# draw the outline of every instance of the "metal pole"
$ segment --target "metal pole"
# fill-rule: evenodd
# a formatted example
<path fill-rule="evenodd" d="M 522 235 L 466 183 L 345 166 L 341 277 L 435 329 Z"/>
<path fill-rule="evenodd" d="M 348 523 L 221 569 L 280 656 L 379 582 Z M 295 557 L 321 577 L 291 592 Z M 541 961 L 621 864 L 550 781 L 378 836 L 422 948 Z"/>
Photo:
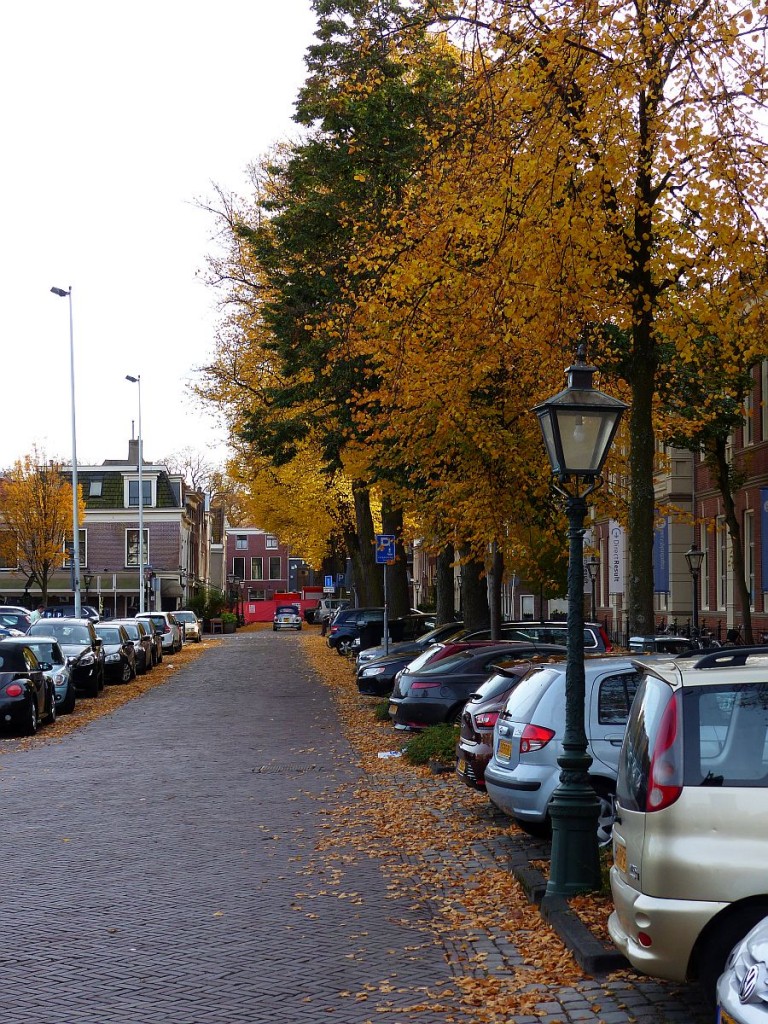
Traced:
<path fill-rule="evenodd" d="M 384 639 L 383 637 L 385 654 L 388 654 L 389 646 L 388 623 L 388 603 L 387 580 L 387 575 L 388 563 L 385 562 L 383 567 L 384 573 Z"/>
<path fill-rule="evenodd" d="M 51 292 L 60 297 L 68 297 L 69 303 L 71 413 L 72 451 L 72 475 L 73 509 L 72 517 L 73 529 L 72 560 L 72 582 L 75 617 L 81 617 L 80 569 L 78 469 L 76 445 L 76 408 L 74 342 L 73 323 L 72 286 L 67 290 L 55 287 L 51 287 Z"/>
<path fill-rule="evenodd" d="M 126 374 L 126 380 L 138 384 L 138 461 L 137 465 L 138 479 L 138 504 L 139 526 L 138 550 L 139 598 L 139 610 L 141 614 L 145 611 L 145 602 L 146 582 L 144 578 L 145 563 L 143 534 L 144 530 L 143 473 L 143 447 L 142 424 L 141 375 L 134 376 Z"/>
<path fill-rule="evenodd" d="M 585 497 L 567 495 L 567 511 L 569 526 L 568 608 L 565 728 L 562 753 L 557 759 L 562 771 L 550 805 L 552 827 L 551 868 L 546 894 L 569 897 L 581 892 L 599 889 L 601 877 L 597 833 L 599 802 L 589 782 L 588 770 L 593 760 L 587 751 L 585 716 L 584 621 L 583 612 L 583 525 L 587 510 Z"/>
<path fill-rule="evenodd" d="M 694 633 L 698 638 L 699 618 L 699 571 L 692 571 L 693 583 L 692 619 L 692 624 Z"/>

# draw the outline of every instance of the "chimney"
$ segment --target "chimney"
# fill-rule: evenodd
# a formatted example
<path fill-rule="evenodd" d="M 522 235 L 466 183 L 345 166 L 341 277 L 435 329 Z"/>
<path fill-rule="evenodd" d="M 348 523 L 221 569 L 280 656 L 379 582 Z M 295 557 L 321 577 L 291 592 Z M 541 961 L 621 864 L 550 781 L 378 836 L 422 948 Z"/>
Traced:
<path fill-rule="evenodd" d="M 128 465 L 138 465 L 139 459 L 139 439 L 129 439 Z"/>

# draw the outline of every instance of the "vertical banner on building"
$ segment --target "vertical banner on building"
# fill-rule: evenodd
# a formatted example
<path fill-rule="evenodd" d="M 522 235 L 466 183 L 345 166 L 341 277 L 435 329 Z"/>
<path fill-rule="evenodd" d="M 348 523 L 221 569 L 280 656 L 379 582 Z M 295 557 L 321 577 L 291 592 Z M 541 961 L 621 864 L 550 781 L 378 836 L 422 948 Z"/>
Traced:
<path fill-rule="evenodd" d="M 668 593 L 670 588 L 669 557 L 669 517 L 665 517 L 661 524 L 654 529 L 653 546 L 653 561 L 654 593 Z"/>
<path fill-rule="evenodd" d="M 594 541 L 592 529 L 588 528 L 584 530 L 583 538 L 584 560 L 583 575 L 584 579 L 583 584 L 584 594 L 591 594 L 592 585 L 590 577 L 586 567 L 587 552 L 594 547 Z"/>
<path fill-rule="evenodd" d="M 625 534 L 623 529 L 616 521 L 611 521 L 609 525 L 608 544 L 609 578 L 609 594 L 614 595 L 623 594 L 625 590 L 624 568 L 625 560 Z"/>
<path fill-rule="evenodd" d="M 768 488 L 760 488 L 760 495 L 761 502 L 760 523 L 761 566 L 761 587 L 763 592 L 768 591 Z"/>

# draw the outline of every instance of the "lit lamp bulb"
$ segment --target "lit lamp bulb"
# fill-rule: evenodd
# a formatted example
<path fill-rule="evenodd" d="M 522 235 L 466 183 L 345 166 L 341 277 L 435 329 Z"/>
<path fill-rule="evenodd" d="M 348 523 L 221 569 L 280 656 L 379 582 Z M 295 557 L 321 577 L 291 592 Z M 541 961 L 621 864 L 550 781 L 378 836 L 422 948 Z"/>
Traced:
<path fill-rule="evenodd" d="M 576 419 L 573 432 L 573 439 L 578 444 L 582 444 L 585 439 L 585 435 L 583 419 L 580 415 Z"/>

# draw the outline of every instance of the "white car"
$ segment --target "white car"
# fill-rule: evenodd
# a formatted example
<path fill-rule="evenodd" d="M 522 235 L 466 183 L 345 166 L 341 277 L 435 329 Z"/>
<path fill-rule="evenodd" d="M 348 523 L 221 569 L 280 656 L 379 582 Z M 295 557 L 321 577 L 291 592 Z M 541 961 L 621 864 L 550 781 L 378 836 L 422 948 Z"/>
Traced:
<path fill-rule="evenodd" d="M 612 941 L 638 971 L 675 981 L 698 980 L 711 1000 L 730 950 L 768 913 L 768 847 L 765 824 L 768 819 L 768 650 L 764 647 L 731 647 L 647 664 L 632 707 L 619 760 L 613 840 L 614 863 L 610 875 L 614 907 L 608 925 Z"/>
<path fill-rule="evenodd" d="M 768 1020 L 768 918 L 763 918 L 732 951 L 717 985 L 718 1021 L 722 1024 L 766 1024 Z"/>
<path fill-rule="evenodd" d="M 292 629 L 300 632 L 302 626 L 302 622 L 299 607 L 295 605 L 281 605 L 276 608 L 273 618 L 273 630 L 278 631 L 284 629 Z"/>
<path fill-rule="evenodd" d="M 202 625 L 196 614 L 191 610 L 183 609 L 185 610 L 177 610 L 174 614 L 175 618 L 181 623 L 183 629 L 185 641 L 193 641 L 198 643 L 202 641 Z"/>
<path fill-rule="evenodd" d="M 172 612 L 154 611 L 136 614 L 135 618 L 151 622 L 156 632 L 161 634 L 163 652 L 175 653 L 181 650 L 184 640 L 182 626 Z"/>

